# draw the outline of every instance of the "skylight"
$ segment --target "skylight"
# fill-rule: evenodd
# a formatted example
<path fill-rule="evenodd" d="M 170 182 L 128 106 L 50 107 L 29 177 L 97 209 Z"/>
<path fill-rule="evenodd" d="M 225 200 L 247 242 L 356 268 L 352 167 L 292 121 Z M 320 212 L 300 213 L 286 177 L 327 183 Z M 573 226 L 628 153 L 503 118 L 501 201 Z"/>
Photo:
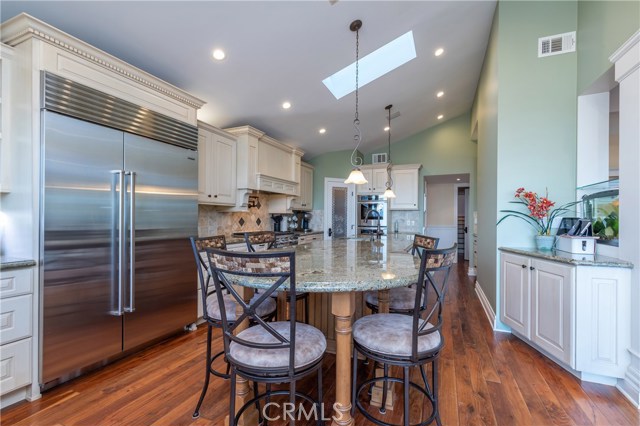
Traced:
<path fill-rule="evenodd" d="M 412 31 L 410 31 L 390 42 L 364 57 L 359 60 L 359 79 L 358 86 L 362 87 L 380 77 L 408 62 L 416 57 L 415 45 Z M 337 99 L 339 99 L 355 90 L 355 62 L 322 81 L 325 85 Z"/>

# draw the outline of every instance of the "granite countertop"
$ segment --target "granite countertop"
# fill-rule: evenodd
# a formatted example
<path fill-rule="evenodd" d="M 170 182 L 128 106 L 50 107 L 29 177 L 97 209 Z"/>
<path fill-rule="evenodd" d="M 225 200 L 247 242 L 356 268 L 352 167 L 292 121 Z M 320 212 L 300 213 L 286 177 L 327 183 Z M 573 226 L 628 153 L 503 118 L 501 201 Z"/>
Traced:
<path fill-rule="evenodd" d="M 36 264 L 35 260 L 31 259 L 25 259 L 8 257 L 2 256 L 0 259 L 0 269 L 5 270 L 9 269 L 24 268 L 29 267 L 37 265 Z"/>
<path fill-rule="evenodd" d="M 599 255 L 574 254 L 556 250 L 540 250 L 533 248 L 522 248 L 500 247 L 499 250 L 512 253 L 530 256 L 534 257 L 568 264 L 586 266 L 614 267 L 625 268 L 634 268 L 633 264 L 629 262 L 615 258 Z"/>
<path fill-rule="evenodd" d="M 375 290 L 406 286 L 416 282 L 419 266 L 419 258 L 411 255 L 410 251 L 414 234 L 395 234 L 372 242 L 370 238 L 357 238 L 321 240 L 293 247 L 296 254 L 296 278 L 297 290 L 307 292 L 341 292 Z M 243 280 L 243 284 L 255 288 L 267 288 L 268 284 L 258 279 Z"/>

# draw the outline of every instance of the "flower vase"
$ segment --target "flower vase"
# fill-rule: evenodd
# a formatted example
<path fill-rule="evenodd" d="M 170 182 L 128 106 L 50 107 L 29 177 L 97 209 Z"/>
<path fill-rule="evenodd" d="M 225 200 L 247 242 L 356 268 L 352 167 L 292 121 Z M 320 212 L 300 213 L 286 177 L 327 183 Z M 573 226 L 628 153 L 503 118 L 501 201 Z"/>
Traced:
<path fill-rule="evenodd" d="M 548 251 L 552 249 L 555 240 L 555 236 L 551 235 L 536 235 L 535 238 L 537 250 L 544 250 Z"/>

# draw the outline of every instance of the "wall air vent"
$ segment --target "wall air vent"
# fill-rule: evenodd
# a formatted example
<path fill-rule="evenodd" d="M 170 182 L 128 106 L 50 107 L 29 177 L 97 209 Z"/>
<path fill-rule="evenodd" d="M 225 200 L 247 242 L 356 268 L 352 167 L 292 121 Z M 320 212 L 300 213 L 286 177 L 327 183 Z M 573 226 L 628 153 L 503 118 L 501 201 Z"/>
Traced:
<path fill-rule="evenodd" d="M 385 153 L 374 153 L 376 154 L 372 154 L 372 164 L 386 163 L 388 162 L 387 155 L 389 154 Z"/>
<path fill-rule="evenodd" d="M 576 50 L 576 32 L 571 32 L 538 38 L 538 57 L 543 57 L 573 52 Z"/>

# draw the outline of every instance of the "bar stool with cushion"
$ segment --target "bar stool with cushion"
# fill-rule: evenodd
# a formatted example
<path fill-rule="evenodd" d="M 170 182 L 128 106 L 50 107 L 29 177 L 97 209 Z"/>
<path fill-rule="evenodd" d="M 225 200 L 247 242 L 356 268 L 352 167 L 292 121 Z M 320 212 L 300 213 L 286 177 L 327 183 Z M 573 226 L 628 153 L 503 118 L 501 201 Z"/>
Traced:
<path fill-rule="evenodd" d="M 257 245 L 266 244 L 266 249 L 277 248 L 275 232 L 271 231 L 256 231 L 254 232 L 245 232 L 244 237 L 248 252 L 256 252 Z M 303 300 L 304 302 L 304 322 L 308 324 L 309 322 L 309 300 L 308 293 L 298 292 L 296 301 Z M 277 293 L 274 293 L 273 297 L 277 299 Z"/>
<path fill-rule="evenodd" d="M 212 356 L 212 328 L 222 328 L 222 316 L 209 270 L 207 255 L 205 250 L 211 248 L 226 249 L 226 240 L 224 235 L 198 238 L 192 237 L 190 239 L 196 263 L 199 278 L 201 285 L 201 301 L 203 308 L 203 318 L 207 324 L 207 344 L 206 361 L 205 380 L 199 400 L 193 414 L 193 418 L 199 417 L 199 410 L 207 391 L 211 374 L 225 379 L 229 379 L 229 369 L 228 362 L 226 374 L 214 369 L 213 364 L 217 358 L 224 355 L 224 350 Z M 233 297 L 224 290 L 223 297 L 227 307 L 227 320 L 232 321 L 236 320 L 235 303 Z M 265 303 L 259 313 L 264 320 L 272 320 L 276 312 L 276 302 Z"/>
<path fill-rule="evenodd" d="M 413 306 L 416 292 L 415 286 L 411 285 L 412 286 L 395 288 L 389 290 L 389 313 L 400 313 L 411 314 L 413 310 Z M 411 254 L 421 256 L 421 251 L 425 249 L 436 249 L 440 238 L 433 237 L 417 234 L 415 234 L 411 250 Z M 378 291 L 370 291 L 365 293 L 365 303 L 374 314 L 379 312 Z"/>
<path fill-rule="evenodd" d="M 438 360 L 445 341 L 441 332 L 443 319 L 442 314 L 450 270 L 457 254 L 457 245 L 447 249 L 436 249 L 430 250 L 418 243 L 418 247 L 423 248 L 419 270 L 412 316 L 394 313 L 369 315 L 358 319 L 353 326 L 354 351 L 353 364 L 352 413 L 356 408 L 370 421 L 379 425 L 392 425 L 372 416 L 363 406 L 359 399 L 360 392 L 377 381 L 384 381 L 382 407 L 386 405 L 387 382 L 403 383 L 404 397 L 404 426 L 410 426 L 409 392 L 411 388 L 417 389 L 429 400 L 432 410 L 430 416 L 416 425 L 425 426 L 436 420 L 437 425 L 441 425 L 438 404 Z M 367 380 L 356 386 L 358 353 L 385 365 L 384 376 Z M 410 367 L 419 367 L 424 387 L 410 381 Z M 403 368 L 403 379 L 388 376 L 388 365 L 394 365 Z M 430 385 L 423 366 L 432 364 L 432 376 Z"/>
<path fill-rule="evenodd" d="M 295 405 L 296 397 L 303 399 L 314 405 L 317 413 L 321 413 L 322 393 L 322 362 L 326 348 L 326 340 L 321 331 L 312 326 L 295 321 L 296 282 L 295 277 L 295 252 L 279 252 L 239 253 L 211 249 L 207 252 L 222 314 L 223 333 L 225 353 L 231 367 L 231 380 L 229 425 L 234 426 L 245 410 L 255 404 L 258 408 L 260 423 L 264 421 L 259 401 L 275 395 L 287 395 L 290 403 Z M 287 283 L 291 309 L 291 320 L 268 323 L 256 314 L 264 303 L 271 299 L 271 295 Z M 235 412 L 236 375 L 254 383 L 254 396 Z M 296 391 L 296 382 L 313 372 L 317 373 L 317 385 L 318 399 L 314 400 L 309 396 Z M 222 294 L 226 287 L 242 310 L 242 315 L 234 322 L 227 321 L 224 313 L 228 310 Z M 230 283 L 241 284 L 245 282 L 260 287 L 259 299 L 254 297 L 248 304 Z M 237 328 L 244 319 L 252 320 L 256 324 L 235 334 Z M 289 383 L 289 389 L 272 391 L 270 386 L 274 383 Z M 258 382 L 266 384 L 266 392 L 258 394 Z M 322 416 L 318 416 L 318 425 L 322 425 Z"/>

